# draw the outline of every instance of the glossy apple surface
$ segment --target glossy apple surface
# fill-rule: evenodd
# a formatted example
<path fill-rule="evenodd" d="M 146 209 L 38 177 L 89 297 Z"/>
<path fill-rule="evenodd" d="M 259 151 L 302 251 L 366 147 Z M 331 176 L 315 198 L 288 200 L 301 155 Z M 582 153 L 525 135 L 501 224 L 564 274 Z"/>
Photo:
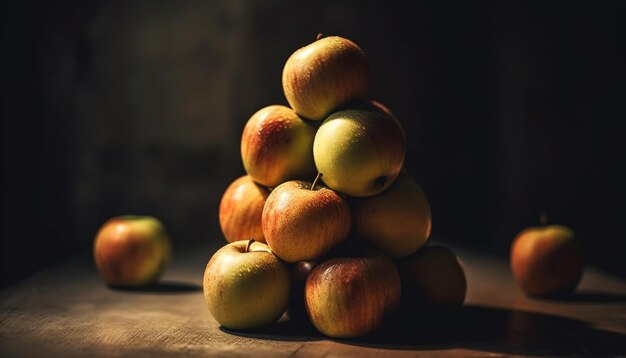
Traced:
<path fill-rule="evenodd" d="M 247 240 L 243 240 L 228 244 L 217 251 L 210 259 L 205 269 L 203 283 L 205 302 L 216 321 L 226 328 L 238 330 L 250 329 L 265 326 L 276 322 L 282 315 L 287 307 L 290 293 L 290 271 L 286 264 L 273 254 L 266 244 Z"/>
<path fill-rule="evenodd" d="M 102 225 L 96 236 L 93 247 L 94 259 L 98 270 L 104 281 L 113 286 L 141 286 L 150 284 L 157 280 L 171 259 L 171 245 L 170 240 L 162 224 L 158 219 L 148 216 L 118 216 L 110 219 Z"/>
<path fill-rule="evenodd" d="M 317 170 L 323 174 L 322 181 L 332 189 L 350 196 L 361 197 L 375 195 L 387 189 L 395 180 L 402 168 L 404 162 L 406 146 L 404 134 L 398 122 L 388 114 L 383 111 L 367 107 L 360 109 L 348 109 L 335 112 L 325 119 L 316 134 L 313 147 L 313 154 Z"/>
<path fill-rule="evenodd" d="M 419 185 L 406 171 L 402 171 L 394 182 L 388 189 L 376 195 L 353 200 L 351 205 L 353 216 L 353 231 L 356 237 L 366 240 L 382 251 L 393 257 L 402 257 L 414 253 L 426 243 L 430 235 L 432 222 L 430 204 L 423 190 Z"/>
<path fill-rule="evenodd" d="M 260 242 L 265 242 L 261 223 L 263 207 L 270 192 L 268 189 L 255 182 L 250 176 L 246 175 L 238 178 L 230 184 L 222 196 L 219 209 L 219 221 L 222 232 L 226 240 L 230 242 L 253 239 Z"/>
<path fill-rule="evenodd" d="M 531 295 L 551 295 L 572 292 L 580 281 L 584 266 L 581 246 L 574 233 L 570 228 L 560 225 L 549 225 L 545 226 L 530 227 L 523 230 L 517 235 L 512 244 L 510 257 L 511 267 L 514 277 L 525 292 Z"/>
<path fill-rule="evenodd" d="M 312 124 L 303 120 L 290 108 L 278 105 L 272 105 L 261 109 L 252 115 L 244 127 L 241 142 L 241 153 L 243 164 L 247 174 L 251 176 L 256 182 L 268 187 L 274 187 L 286 181 L 296 179 L 306 179 L 314 177 L 317 172 L 314 165 L 312 150 L 313 142 L 317 128 Z"/>
<path fill-rule="evenodd" d="M 284 67 L 282 77 L 283 90 L 288 103 L 299 115 L 311 120 L 321 120 L 341 105 L 352 99 L 366 97 L 370 84 L 370 73 L 368 61 L 364 53 L 353 41 L 337 36 L 328 36 L 320 39 L 294 52 L 287 61 Z"/>
<path fill-rule="evenodd" d="M 425 309 L 448 309 L 462 306 L 466 297 L 467 283 L 463 267 L 455 254 L 449 248 L 439 245 L 433 245 L 424 247 L 414 254 L 398 260 L 398 270 L 402 279 L 402 306 L 401 311 L 409 313 Z"/>
<path fill-rule="evenodd" d="M 280 185 L 273 190 L 268 197 L 263 211 L 262 226 L 266 241 L 274 253 L 282 259 L 288 262 L 315 260 L 345 239 L 350 231 L 351 217 L 349 205 L 343 197 L 331 189 L 317 185 L 313 191 L 311 188 L 312 184 L 304 181 L 290 181 Z"/>
<path fill-rule="evenodd" d="M 334 338 L 347 338 L 364 336 L 376 330 L 392 315 L 399 303 L 401 292 L 400 278 L 393 262 L 385 255 L 373 251 L 360 254 L 353 257 L 337 257 L 318 264 L 312 269 L 306 281 L 305 294 L 305 304 L 310 319 L 313 324 L 321 333 Z"/>

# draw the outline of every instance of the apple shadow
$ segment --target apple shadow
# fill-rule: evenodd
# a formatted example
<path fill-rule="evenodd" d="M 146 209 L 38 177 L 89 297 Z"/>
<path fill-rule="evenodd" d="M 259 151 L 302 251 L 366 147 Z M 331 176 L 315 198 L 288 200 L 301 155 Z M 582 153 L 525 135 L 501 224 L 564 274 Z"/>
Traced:
<path fill-rule="evenodd" d="M 376 348 L 406 350 L 433 350 L 459 348 L 517 355 L 540 356 L 564 356 L 586 354 L 594 356 L 624 354 L 626 350 L 626 335 L 595 328 L 583 321 L 558 316 L 513 309 L 507 309 L 478 306 L 466 306 L 454 312 L 399 317 L 375 333 L 358 339 L 334 340 L 342 343 Z"/>
<path fill-rule="evenodd" d="M 322 340 L 327 338 L 317 331 L 310 321 L 306 320 L 293 321 L 287 318 L 283 317 L 275 324 L 265 327 L 252 330 L 233 330 L 220 326 L 219 329 L 224 332 L 235 335 L 249 338 L 273 340 L 290 341 L 311 341 Z"/>
<path fill-rule="evenodd" d="M 534 297 L 534 299 L 563 303 L 613 303 L 626 302 L 626 295 L 616 293 L 596 291 L 594 290 L 578 290 L 568 295 L 564 295 L 551 297 Z"/>
<path fill-rule="evenodd" d="M 132 287 L 112 285 L 108 285 L 109 288 L 116 291 L 122 291 L 132 293 L 143 293 L 166 294 L 183 294 L 201 292 L 202 290 L 202 286 L 193 283 L 165 280 L 166 281 L 161 281 L 148 285 L 144 286 Z"/>

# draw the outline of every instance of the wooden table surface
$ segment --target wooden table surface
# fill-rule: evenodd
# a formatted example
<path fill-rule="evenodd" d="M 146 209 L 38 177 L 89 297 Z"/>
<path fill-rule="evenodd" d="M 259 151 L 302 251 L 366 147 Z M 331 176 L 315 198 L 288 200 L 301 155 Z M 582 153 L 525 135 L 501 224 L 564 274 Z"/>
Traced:
<path fill-rule="evenodd" d="M 1 294 L 0 331 L 0 357 L 91 357 L 246 356 L 329 356 L 445 356 L 491 357 L 504 356 L 626 356 L 626 281 L 606 274 L 593 268 L 587 268 L 575 296 L 565 300 L 527 298 L 519 289 L 513 280 L 506 260 L 455 247 L 464 265 L 468 279 L 468 294 L 464 308 L 457 312 L 408 324 L 390 326 L 370 338 L 354 340 L 335 340 L 324 337 L 309 326 L 300 326 L 284 321 L 261 331 L 241 333 L 225 330 L 212 318 L 204 302 L 201 285 L 204 266 L 220 243 L 216 243 L 176 250 L 173 262 L 160 285 L 148 289 L 133 291 L 108 288 L 100 279 L 88 255 L 79 256 L 31 276 L 4 290 Z"/>

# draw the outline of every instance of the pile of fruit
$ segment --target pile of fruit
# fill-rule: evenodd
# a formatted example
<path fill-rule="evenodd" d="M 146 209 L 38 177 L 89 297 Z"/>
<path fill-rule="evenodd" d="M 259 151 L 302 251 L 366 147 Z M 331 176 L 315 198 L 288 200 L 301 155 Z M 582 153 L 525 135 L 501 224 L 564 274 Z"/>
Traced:
<path fill-rule="evenodd" d="M 376 330 L 395 313 L 405 317 L 462 306 L 465 299 L 467 285 L 464 271 L 455 254 L 446 247 L 427 244 L 431 229 L 431 212 L 429 202 L 417 182 L 403 168 L 406 138 L 400 122 L 387 107 L 367 98 L 370 81 L 369 66 L 364 52 L 350 40 L 334 36 L 320 39 L 294 52 L 286 62 L 283 73 L 283 88 L 290 107 L 275 105 L 262 108 L 251 117 L 243 130 L 241 152 L 246 175 L 235 180 L 225 191 L 220 204 L 219 219 L 223 234 L 229 243 L 216 252 L 207 264 L 204 276 L 204 297 L 213 316 L 222 326 L 231 329 L 252 329 L 276 323 L 286 312 L 292 320 L 309 319 L 318 330 L 327 336 L 341 338 L 363 336 Z M 171 243 L 162 223 L 155 217 L 126 215 L 112 218 L 103 224 L 94 239 L 93 251 L 96 268 L 106 283 L 119 287 L 140 287 L 154 284 L 163 273 L 171 258 Z M 544 217 L 543 226 L 524 229 L 513 240 L 510 254 L 513 277 L 529 296 L 546 296 L 572 293 L 580 281 L 584 266 L 582 245 L 569 227 L 549 224 Z"/>
<path fill-rule="evenodd" d="M 387 107 L 367 97 L 370 84 L 370 68 L 364 52 L 353 41 L 337 36 L 319 37 L 316 41 L 294 52 L 284 66 L 282 82 L 285 95 L 290 106 L 272 105 L 261 109 L 252 115 L 243 129 L 241 153 L 246 175 L 235 180 L 225 191 L 220 204 L 219 219 L 222 232 L 229 243 L 217 251 L 209 261 L 204 274 L 204 297 L 213 316 L 222 326 L 231 329 L 250 329 L 276 323 L 286 311 L 292 320 L 308 317 L 319 331 L 330 337 L 359 337 L 373 332 L 394 313 L 428 307 L 451 307 L 463 305 L 466 289 L 465 275 L 457 257 L 447 248 L 440 246 L 425 246 L 431 232 L 431 214 L 429 202 L 418 184 L 403 167 L 405 156 L 406 136 L 400 122 Z"/>

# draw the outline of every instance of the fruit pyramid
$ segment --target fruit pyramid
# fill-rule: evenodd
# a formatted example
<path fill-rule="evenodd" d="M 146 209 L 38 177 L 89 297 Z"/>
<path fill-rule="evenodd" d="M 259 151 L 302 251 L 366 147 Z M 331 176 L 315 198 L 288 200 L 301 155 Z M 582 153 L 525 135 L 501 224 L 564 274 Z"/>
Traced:
<path fill-rule="evenodd" d="M 220 202 L 219 222 L 227 244 L 216 252 L 208 262 L 204 276 L 205 301 L 217 322 L 228 329 L 252 329 L 276 323 L 285 314 L 292 320 L 309 320 L 323 334 L 336 338 L 359 337 L 374 332 L 393 315 L 417 314 L 424 310 L 457 307 L 463 304 L 466 291 L 465 275 L 457 257 L 444 246 L 426 245 L 431 231 L 431 211 L 427 197 L 419 185 L 403 167 L 406 148 L 406 135 L 398 118 L 384 105 L 368 98 L 370 82 L 370 68 L 364 51 L 352 41 L 338 36 L 323 37 L 319 34 L 316 41 L 294 52 L 285 63 L 282 76 L 283 90 L 289 106 L 271 105 L 260 109 L 250 117 L 243 130 L 241 142 L 241 154 L 246 175 L 235 179 L 225 191 Z"/>

